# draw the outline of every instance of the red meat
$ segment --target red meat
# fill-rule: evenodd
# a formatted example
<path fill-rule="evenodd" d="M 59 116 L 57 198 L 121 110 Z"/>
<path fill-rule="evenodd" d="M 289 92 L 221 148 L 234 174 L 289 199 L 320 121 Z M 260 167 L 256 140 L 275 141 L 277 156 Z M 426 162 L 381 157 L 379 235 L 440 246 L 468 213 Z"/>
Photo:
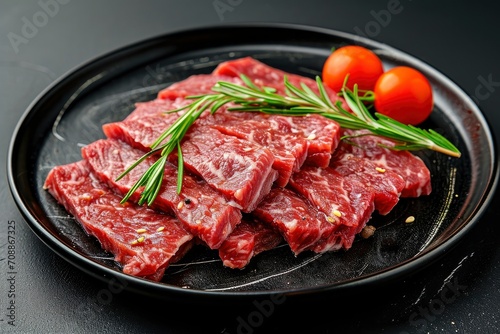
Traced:
<path fill-rule="evenodd" d="M 290 83 L 299 88 L 303 84 L 309 87 L 314 93 L 319 94 L 319 91 L 315 80 L 310 78 L 295 74 L 286 72 L 263 63 L 252 57 L 246 57 L 224 62 L 218 65 L 212 73 L 215 75 L 219 75 L 231 77 L 239 77 L 243 74 L 253 81 L 253 83 L 261 87 L 270 87 L 276 89 L 276 93 L 283 95 L 286 94 L 284 79 L 286 77 Z M 343 104 L 344 108 L 348 108 L 344 100 L 337 95 L 337 93 L 327 87 L 324 87 L 333 103 L 339 102 Z"/>
<path fill-rule="evenodd" d="M 374 192 L 356 179 L 344 177 L 338 172 L 328 167 L 326 168 L 310 167 L 308 166 L 303 168 L 292 176 L 289 183 L 294 190 L 305 197 L 322 212 L 327 215 L 328 220 L 333 224 L 340 225 L 343 247 L 348 250 L 351 247 L 355 237 L 363 228 L 371 217 L 374 210 Z"/>
<path fill-rule="evenodd" d="M 401 193 L 401 197 L 418 197 L 422 195 L 429 195 L 432 190 L 430 171 L 422 160 L 417 156 L 408 151 L 400 151 L 392 150 L 385 147 L 392 147 L 396 144 L 391 140 L 371 135 L 367 135 L 368 131 L 356 131 L 346 130 L 343 134 L 354 136 L 348 139 L 354 145 L 347 145 L 343 148 L 357 157 L 368 159 L 378 166 L 388 171 L 394 172 L 402 176 L 405 181 L 405 186 Z"/>
<path fill-rule="evenodd" d="M 334 154 L 330 163 L 330 167 L 345 177 L 353 178 L 364 184 L 368 188 L 373 190 L 375 196 L 374 199 L 375 209 L 382 215 L 387 215 L 399 201 L 401 193 L 405 186 L 405 181 L 400 175 L 391 170 L 387 170 L 376 165 L 366 158 L 361 158 L 357 157 L 352 154 L 344 151 L 350 149 L 349 144 L 341 143 L 340 146 Z"/>
<path fill-rule="evenodd" d="M 237 77 L 218 75 L 198 74 L 200 75 L 193 75 L 181 81 L 172 84 L 158 93 L 158 99 L 165 99 L 174 100 L 180 97 L 184 98 L 190 96 L 216 93 L 212 91 L 212 87 L 219 81 L 231 82 L 237 84 L 242 84 L 242 81 Z"/>
<path fill-rule="evenodd" d="M 281 233 L 295 255 L 307 250 L 311 250 L 318 253 L 340 249 L 342 245 L 342 235 L 337 233 L 338 225 L 334 224 L 323 212 L 318 211 L 316 207 L 309 202 L 303 197 L 288 189 L 274 188 L 270 193 L 260 204 L 253 213 L 254 216 L 269 224 Z"/>
<path fill-rule="evenodd" d="M 271 189 L 273 183 L 278 177 L 277 172 L 273 169 L 274 157 L 268 149 L 250 142 L 241 140 L 235 137 L 225 135 L 214 129 L 199 128 L 189 132 L 186 140 L 182 143 L 181 147 L 183 154 L 185 167 L 194 173 L 201 176 L 208 184 L 234 202 L 244 212 L 251 212 Z"/>
<path fill-rule="evenodd" d="M 206 182 L 185 173 L 183 179 L 183 185 L 181 193 L 177 195 L 177 167 L 167 162 L 164 172 L 162 187 L 153 205 L 154 208 L 173 213 L 183 224 L 187 230 L 202 240 L 212 249 L 218 248 L 241 220 L 241 214 L 240 210 L 230 205 L 220 193 L 207 186 Z M 124 143 L 116 140 L 109 139 L 107 140 L 99 140 L 88 145 L 82 149 L 82 155 L 88 162 L 94 174 L 118 193 L 123 195 L 129 191 L 133 185 L 154 162 L 154 158 L 150 158 L 140 164 L 119 181 L 115 181 L 123 171 L 143 155 L 142 151 L 135 149 Z M 137 190 L 131 200 L 138 201 L 141 192 Z"/>
<path fill-rule="evenodd" d="M 300 117 L 287 117 L 271 115 L 266 115 L 270 118 L 276 121 L 275 125 L 280 129 L 286 128 L 295 133 L 299 132 L 310 141 L 309 151 L 306 163 L 316 166 L 323 167 L 328 166 L 330 155 L 337 146 L 339 139 L 339 132 L 340 128 L 336 122 L 316 115 L 312 115 L 306 118 Z M 243 74 L 248 77 L 258 86 L 265 86 L 274 88 L 278 94 L 286 95 L 284 80 L 285 75 L 289 82 L 298 87 L 304 84 L 317 94 L 319 93 L 317 86 L 316 81 L 310 78 L 286 72 L 267 65 L 251 57 L 246 57 L 221 63 L 213 72 L 214 75 L 220 75 L 238 77 Z M 325 88 L 333 104 L 339 102 L 345 110 L 349 110 L 345 101 L 329 88 Z M 266 117 L 265 115 L 261 115 L 257 118 Z"/>
<path fill-rule="evenodd" d="M 114 254 L 115 260 L 122 265 L 124 273 L 156 280 L 161 280 L 164 271 L 173 260 L 178 260 L 190 247 L 193 236 L 182 227 L 178 220 L 171 216 L 158 213 L 145 207 L 128 203 L 124 205 L 120 204 L 121 198 L 111 191 L 92 174 L 86 161 L 81 161 L 71 164 L 54 167 L 47 176 L 44 186 L 68 212 L 72 214 L 88 234 L 96 237 L 104 249 Z"/>
<path fill-rule="evenodd" d="M 254 143 L 231 136 L 225 135 L 215 129 L 198 126 L 193 126 L 187 133 L 181 145 L 185 166 L 188 170 L 204 179 L 207 184 L 220 192 L 245 212 L 250 212 L 267 193 L 278 176 L 276 171 L 272 168 L 274 161 L 274 157 L 268 149 Z M 177 118 L 177 114 L 165 114 L 162 109 L 175 104 L 170 101 L 155 101 L 148 103 L 142 104 L 124 121 L 107 124 L 103 126 L 104 133 L 110 138 L 121 140 L 137 148 L 147 151 L 149 146 Z M 150 111 L 157 109 L 156 113 Z"/>
<path fill-rule="evenodd" d="M 276 186 L 283 187 L 287 184 L 292 173 L 299 170 L 306 158 L 309 144 L 307 140 L 301 136 L 280 131 L 271 127 L 270 123 L 264 120 L 258 120 L 248 119 L 248 115 L 238 112 L 219 112 L 212 115 L 209 115 L 200 120 L 200 124 L 214 128 L 225 134 L 244 139 L 262 146 L 270 150 L 274 157 L 273 169 L 278 171 L 279 176 L 275 183 Z"/>
<path fill-rule="evenodd" d="M 267 224 L 262 223 L 258 220 L 243 219 L 242 221 L 223 243 L 219 249 L 219 256 L 222 260 L 225 267 L 242 269 L 248 264 L 253 257 L 260 253 L 274 248 L 280 244 L 283 240 L 280 234 Z"/>

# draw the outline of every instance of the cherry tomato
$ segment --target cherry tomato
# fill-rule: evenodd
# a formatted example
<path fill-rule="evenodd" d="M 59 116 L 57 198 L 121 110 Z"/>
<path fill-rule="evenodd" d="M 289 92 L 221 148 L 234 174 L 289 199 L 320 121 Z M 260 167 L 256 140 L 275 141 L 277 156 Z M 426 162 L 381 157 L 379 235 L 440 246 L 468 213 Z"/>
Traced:
<path fill-rule="evenodd" d="M 323 66 L 322 73 L 322 79 L 325 85 L 336 91 L 340 91 L 343 85 L 346 75 L 350 75 L 346 86 L 352 90 L 354 84 L 357 84 L 359 90 L 373 90 L 376 82 L 379 77 L 383 72 L 383 66 L 381 60 L 375 53 L 368 49 L 360 46 L 349 45 L 337 49 L 329 55 Z"/>
<path fill-rule="evenodd" d="M 380 76 L 375 85 L 374 92 L 374 108 L 378 112 L 405 124 L 417 125 L 427 119 L 431 113 L 433 108 L 433 99 L 432 88 L 427 78 L 420 72 L 416 69 L 404 66 L 398 66 L 387 71 Z"/>

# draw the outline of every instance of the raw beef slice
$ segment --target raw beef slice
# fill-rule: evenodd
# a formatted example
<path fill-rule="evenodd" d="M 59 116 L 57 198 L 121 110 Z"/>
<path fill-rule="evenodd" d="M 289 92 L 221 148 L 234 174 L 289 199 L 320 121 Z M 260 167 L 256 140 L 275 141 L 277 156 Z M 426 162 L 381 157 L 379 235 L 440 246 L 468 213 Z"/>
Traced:
<path fill-rule="evenodd" d="M 317 94 L 320 94 L 315 80 L 307 77 L 283 71 L 268 65 L 252 57 L 244 57 L 241 58 L 220 63 L 212 73 L 215 75 L 220 75 L 232 77 L 240 77 L 241 75 L 245 75 L 254 82 L 257 86 L 274 88 L 279 95 L 286 95 L 286 91 L 284 83 L 284 77 L 286 76 L 289 82 L 295 86 L 300 88 L 301 84 L 308 86 L 311 90 Z M 348 106 L 342 98 L 338 96 L 336 92 L 325 86 L 327 93 L 334 104 L 338 102 L 342 104 L 344 109 L 348 110 Z"/>
<path fill-rule="evenodd" d="M 369 159 L 357 157 L 343 150 L 347 144 L 341 143 L 334 154 L 330 163 L 330 167 L 345 177 L 353 178 L 364 184 L 368 188 L 373 190 L 375 196 L 374 199 L 375 209 L 382 215 L 387 215 L 398 202 L 405 185 L 405 180 L 398 174 L 391 170 L 387 170 L 372 163 Z"/>
<path fill-rule="evenodd" d="M 281 233 L 295 255 L 307 250 L 311 250 L 317 253 L 340 249 L 342 245 L 342 236 L 336 232 L 338 226 L 326 215 L 320 211 L 302 196 L 289 189 L 274 188 L 267 197 L 263 200 L 252 214 L 259 219 L 272 226 Z"/>
<path fill-rule="evenodd" d="M 211 114 L 198 121 L 200 125 L 212 127 L 227 135 L 234 136 L 260 145 L 270 150 L 274 157 L 273 169 L 278 171 L 279 176 L 275 183 L 276 186 L 283 187 L 287 184 L 292 173 L 299 170 L 306 158 L 309 144 L 307 140 L 301 136 L 294 134 L 288 133 L 272 128 L 268 121 L 262 120 L 255 120 L 243 116 L 249 116 L 238 112 L 218 112 L 212 115 Z"/>
<path fill-rule="evenodd" d="M 429 195 L 432 190 L 430 171 L 422 160 L 417 156 L 408 151 L 403 151 L 393 150 L 385 147 L 392 147 L 396 144 L 391 140 L 371 135 L 366 131 L 361 130 L 355 131 L 349 130 L 345 130 L 343 135 L 353 136 L 347 139 L 352 145 L 345 146 L 345 150 L 357 157 L 366 158 L 378 166 L 388 171 L 392 171 L 402 176 L 405 181 L 405 186 L 401 193 L 401 197 L 418 197 L 422 195 Z"/>
<path fill-rule="evenodd" d="M 114 254 L 115 260 L 123 266 L 123 273 L 160 280 L 165 269 L 171 262 L 179 259 L 190 247 L 193 236 L 182 227 L 178 220 L 171 216 L 158 213 L 148 208 L 128 203 L 124 205 L 120 204 L 121 198 L 112 192 L 92 175 L 85 160 L 70 164 L 54 167 L 47 176 L 44 186 L 67 211 L 72 214 L 88 234 L 97 238 L 104 249 Z"/>
<path fill-rule="evenodd" d="M 212 89 L 219 81 L 229 82 L 242 85 L 242 81 L 237 77 L 235 77 L 220 75 L 200 74 L 198 75 L 193 75 L 185 79 L 175 83 L 160 91 L 158 94 L 158 99 L 165 99 L 174 100 L 180 97 L 184 98 L 189 96 L 193 96 L 207 94 L 216 94 Z"/>
<path fill-rule="evenodd" d="M 230 204 L 222 195 L 210 187 L 202 180 L 185 173 L 183 179 L 183 185 L 181 193 L 177 194 L 177 167 L 167 162 L 164 172 L 162 187 L 152 206 L 165 212 L 171 212 L 178 218 L 187 230 L 202 240 L 212 249 L 218 248 L 241 220 L 241 211 Z M 121 173 L 143 155 L 143 152 L 117 140 L 108 139 L 95 141 L 82 149 L 82 155 L 88 162 L 94 174 L 118 193 L 124 195 L 131 189 L 133 185 L 154 162 L 154 158 L 147 159 L 140 164 L 119 181 L 115 181 Z M 137 202 L 140 195 L 139 189 L 130 200 Z"/>
<path fill-rule="evenodd" d="M 273 183 L 278 177 L 277 171 L 273 169 L 274 157 L 268 149 L 254 143 L 231 136 L 226 135 L 213 128 L 198 126 L 194 124 L 186 134 L 181 145 L 184 162 L 186 169 L 202 178 L 213 188 L 220 192 L 244 212 L 251 212 L 258 203 L 269 191 Z M 162 102 L 156 101 L 140 105 L 128 118 L 121 122 L 110 123 L 103 125 L 103 130 L 107 137 L 123 141 L 134 147 L 149 152 L 149 146 L 166 129 L 174 122 L 178 114 L 165 114 L 160 111 L 156 113 L 149 111 L 165 105 L 171 106 L 172 102 L 166 100 Z M 172 161 L 177 160 L 174 153 Z M 139 116 L 144 112 L 144 117 Z"/>
<path fill-rule="evenodd" d="M 347 178 L 331 168 L 322 168 L 306 166 L 297 173 L 293 175 L 290 181 L 290 186 L 298 193 L 305 197 L 322 212 L 327 215 L 332 224 L 336 225 L 342 236 L 342 244 L 345 249 L 349 249 L 351 247 L 355 237 L 365 226 L 374 210 L 374 192 L 362 183 L 352 178 Z"/>
<path fill-rule="evenodd" d="M 211 186 L 224 194 L 227 198 L 232 200 L 244 212 L 252 212 L 263 197 L 269 193 L 273 183 L 278 178 L 278 173 L 273 169 L 274 157 L 268 149 L 259 145 L 230 136 L 225 135 L 214 129 L 198 128 L 187 133 L 187 137 L 181 145 L 185 167 L 192 172 L 200 176 Z"/>
<path fill-rule="evenodd" d="M 289 73 L 265 64 L 251 57 L 245 57 L 224 62 L 218 65 L 213 74 L 218 76 L 220 75 L 236 77 L 244 75 L 250 78 L 257 86 L 274 88 L 279 95 L 286 95 L 286 91 L 284 83 L 284 77 L 286 76 L 289 82 L 298 87 L 303 83 L 318 95 L 319 92 L 316 81 L 310 78 L 295 74 Z M 338 132 L 340 128 L 336 122 L 317 115 L 311 115 L 311 119 L 300 117 L 287 117 L 272 115 L 266 115 L 276 119 L 280 127 L 289 122 L 296 123 L 292 125 L 293 131 L 301 131 L 306 139 L 307 137 L 310 142 L 310 146 L 306 163 L 316 166 L 323 167 L 328 166 L 330 155 L 337 146 L 339 139 Z M 343 98 L 339 97 L 337 93 L 325 86 L 328 95 L 334 104 L 338 102 L 346 110 L 350 110 Z M 267 117 L 262 115 L 257 118 Z"/>
<path fill-rule="evenodd" d="M 240 224 L 235 229 L 223 243 L 219 249 L 219 256 L 222 260 L 225 267 L 241 269 L 247 266 L 251 259 L 260 253 L 274 248 L 280 244 L 283 239 L 280 234 L 269 225 L 263 223 L 256 219 L 252 220 L 248 218 L 244 218 Z"/>

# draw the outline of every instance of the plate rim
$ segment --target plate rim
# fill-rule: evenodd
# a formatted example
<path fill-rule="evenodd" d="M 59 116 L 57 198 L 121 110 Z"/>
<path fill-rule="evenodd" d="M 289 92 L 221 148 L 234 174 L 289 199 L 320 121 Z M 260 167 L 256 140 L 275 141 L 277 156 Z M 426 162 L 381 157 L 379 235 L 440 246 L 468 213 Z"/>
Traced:
<path fill-rule="evenodd" d="M 212 291 L 184 289 L 175 285 L 162 284 L 131 276 L 99 264 L 76 252 L 60 242 L 52 233 L 43 227 L 40 223 L 30 212 L 19 189 L 17 188 L 14 173 L 14 153 L 16 144 L 19 139 L 20 131 L 33 110 L 47 95 L 55 90 L 68 79 L 98 62 L 118 56 L 122 52 L 139 48 L 176 35 L 185 34 L 193 34 L 200 31 L 214 30 L 260 28 L 268 29 L 299 30 L 312 33 L 317 33 L 361 43 L 376 48 L 393 51 L 400 57 L 413 63 L 417 63 L 437 77 L 473 109 L 474 114 L 484 126 L 484 130 L 491 147 L 493 165 L 487 189 L 477 210 L 472 218 L 457 231 L 442 243 L 414 257 L 397 264 L 397 266 L 387 268 L 382 272 L 343 281 L 325 286 L 304 288 L 292 290 L 273 290 L 272 294 L 300 295 L 321 293 L 328 291 L 349 289 L 354 287 L 367 286 L 394 279 L 409 272 L 414 272 L 423 268 L 442 256 L 458 243 L 480 220 L 492 199 L 498 184 L 499 176 L 497 145 L 489 123 L 480 109 L 458 84 L 454 82 L 441 72 L 420 59 L 394 47 L 364 37 L 333 29 L 308 25 L 285 23 L 243 23 L 239 24 L 230 24 L 204 25 L 187 29 L 181 29 L 161 34 L 128 44 L 96 56 L 72 68 L 64 73 L 48 86 L 33 100 L 22 114 L 14 129 L 8 149 L 7 164 L 7 172 L 9 188 L 19 210 L 26 222 L 37 237 L 53 251 L 71 264 L 93 276 L 108 282 L 110 278 L 118 278 L 130 282 L 129 290 L 136 290 L 142 294 L 147 293 L 141 287 L 146 286 L 152 297 L 158 297 L 156 293 L 167 291 L 173 295 L 191 295 L 195 297 L 248 297 L 269 296 L 270 291 L 247 291 L 243 292 L 225 291 Z M 92 271 L 97 266 L 104 275 L 99 275 Z"/>

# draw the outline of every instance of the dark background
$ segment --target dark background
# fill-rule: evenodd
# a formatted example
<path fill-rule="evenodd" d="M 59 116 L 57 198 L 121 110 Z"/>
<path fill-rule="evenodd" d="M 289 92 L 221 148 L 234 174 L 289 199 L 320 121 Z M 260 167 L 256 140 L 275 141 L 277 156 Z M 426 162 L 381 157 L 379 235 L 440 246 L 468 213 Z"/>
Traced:
<path fill-rule="evenodd" d="M 0 264 L 0 332 L 33 333 L 366 333 L 500 333 L 499 312 L 500 292 L 499 213 L 500 197 L 496 196 L 481 220 L 459 245 L 431 266 L 414 275 L 367 292 L 336 296 L 278 304 L 257 316 L 258 307 L 252 303 L 232 307 L 186 304 L 181 301 L 156 302 L 123 290 L 106 299 L 101 298 L 106 284 L 83 273 L 57 256 L 34 235 L 25 223 L 9 193 L 6 175 L 6 156 L 13 129 L 28 105 L 46 86 L 72 68 L 99 55 L 140 40 L 181 29 L 246 22 L 281 22 L 313 25 L 366 36 L 404 51 L 430 64 L 454 81 L 477 102 L 492 127 L 495 137 L 500 137 L 500 67 L 498 63 L 500 48 L 498 17 L 499 5 L 492 1 L 418 1 L 414 0 L 352 1 L 191 0 L 175 1 L 57 1 L 57 7 L 46 7 L 56 0 L 26 1 L 5 0 L 0 3 L 0 155 L 4 162 L 0 166 L 0 259 L 5 259 L 7 223 L 16 221 L 16 327 L 8 325 L 7 306 L 8 275 L 4 260 Z M 43 18 L 41 12 L 49 14 L 34 31 L 23 30 L 26 24 Z M 398 2 L 399 12 L 388 15 L 388 8 Z M 225 11 L 215 6 L 226 5 Z"/>

